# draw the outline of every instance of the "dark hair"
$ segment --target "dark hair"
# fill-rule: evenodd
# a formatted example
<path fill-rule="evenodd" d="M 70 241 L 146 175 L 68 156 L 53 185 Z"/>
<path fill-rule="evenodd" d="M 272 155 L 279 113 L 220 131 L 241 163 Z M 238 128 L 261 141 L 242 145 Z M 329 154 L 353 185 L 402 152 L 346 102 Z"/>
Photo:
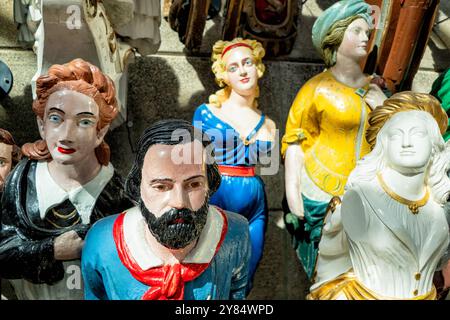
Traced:
<path fill-rule="evenodd" d="M 190 142 L 197 140 L 201 141 L 204 148 L 206 148 L 212 143 L 208 136 L 197 129 L 188 121 L 177 119 L 166 119 L 155 123 L 144 131 L 138 142 L 137 152 L 133 166 L 125 182 L 125 190 L 131 199 L 138 203 L 140 199 L 140 187 L 142 175 L 142 169 L 145 155 L 150 147 L 156 144 L 173 145 Z M 207 177 L 209 190 L 210 195 L 214 193 L 218 188 L 221 182 L 221 177 L 214 156 L 213 148 L 209 148 L 211 152 L 206 152 Z M 176 137 L 180 139 L 174 139 Z"/>
<path fill-rule="evenodd" d="M 2 143 L 13 146 L 12 147 L 12 163 L 11 168 L 13 168 L 20 160 L 22 156 L 21 150 L 20 149 L 15 142 L 13 137 L 9 131 L 0 128 L 0 143 Z"/>

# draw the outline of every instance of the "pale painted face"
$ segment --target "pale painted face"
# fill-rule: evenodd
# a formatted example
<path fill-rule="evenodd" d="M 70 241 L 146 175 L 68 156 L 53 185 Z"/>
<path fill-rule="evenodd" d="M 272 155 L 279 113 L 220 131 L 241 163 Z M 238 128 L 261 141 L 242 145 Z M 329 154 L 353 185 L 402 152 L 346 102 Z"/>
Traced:
<path fill-rule="evenodd" d="M 387 132 L 387 148 L 386 156 L 387 164 L 395 170 L 405 174 L 419 172 L 423 172 L 430 160 L 432 149 L 432 144 L 431 139 L 424 122 L 417 117 L 411 117 L 408 112 L 400 112 L 392 117 L 389 122 L 389 126 Z"/>
<path fill-rule="evenodd" d="M 206 165 L 202 163 L 197 164 L 195 161 L 185 161 L 181 164 L 173 160 L 173 154 L 181 155 L 178 150 L 189 152 L 194 156 L 196 152 L 198 156 L 203 154 L 203 147 L 200 141 L 195 140 L 184 145 L 165 145 L 159 144 L 151 146 L 144 157 L 140 190 L 142 199 L 147 209 L 151 212 L 158 218 L 171 209 L 181 209 L 186 208 L 196 212 L 204 203 L 208 192 L 208 185 L 206 169 Z"/>
<path fill-rule="evenodd" d="M 95 154 L 95 148 L 99 146 L 107 131 L 108 125 L 97 132 L 97 124 L 99 120 L 99 108 L 93 99 L 81 93 L 70 90 L 61 90 L 50 95 L 45 110 L 44 119 L 37 118 L 42 139 L 46 141 L 48 148 L 53 160 L 62 164 L 74 164 L 79 163 Z"/>
<path fill-rule="evenodd" d="M 363 19 L 361 18 L 355 20 L 348 26 L 346 30 L 342 41 L 338 49 L 338 54 L 348 57 L 351 57 L 357 60 L 359 60 L 367 55 L 367 47 L 370 34 L 369 24 Z"/>
<path fill-rule="evenodd" d="M 237 47 L 230 50 L 225 54 L 224 59 L 226 66 L 226 82 L 232 89 L 234 91 L 241 95 L 246 96 L 254 93 L 257 86 L 258 77 L 256 65 L 250 48 L 244 47 Z"/>
<path fill-rule="evenodd" d="M 3 189 L 4 183 L 7 177 L 11 170 L 12 164 L 12 156 L 13 146 L 4 143 L 0 143 L 0 190 Z"/>

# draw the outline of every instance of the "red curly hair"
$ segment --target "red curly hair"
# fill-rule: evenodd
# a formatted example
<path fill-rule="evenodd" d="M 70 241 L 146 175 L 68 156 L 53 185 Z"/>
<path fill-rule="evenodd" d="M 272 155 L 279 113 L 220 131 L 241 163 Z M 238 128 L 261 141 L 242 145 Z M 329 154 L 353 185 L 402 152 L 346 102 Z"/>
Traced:
<path fill-rule="evenodd" d="M 90 97 L 95 101 L 99 108 L 99 121 L 97 127 L 97 131 L 108 125 L 114 120 L 118 112 L 118 104 L 115 95 L 115 87 L 113 81 L 106 75 L 101 72 L 99 68 L 81 59 L 75 59 L 63 65 L 56 64 L 50 67 L 47 75 L 43 75 L 38 78 L 36 82 L 36 87 L 37 99 L 33 101 L 32 109 L 37 116 L 42 119 L 44 118 L 46 104 L 51 94 L 57 91 L 66 89 L 76 91 Z M 27 143 L 22 148 L 23 154 L 31 159 L 40 160 L 51 159 L 51 155 L 44 140 L 39 140 L 33 143 Z M 110 158 L 110 147 L 103 141 L 95 150 L 96 157 L 101 165 L 108 165 Z"/>

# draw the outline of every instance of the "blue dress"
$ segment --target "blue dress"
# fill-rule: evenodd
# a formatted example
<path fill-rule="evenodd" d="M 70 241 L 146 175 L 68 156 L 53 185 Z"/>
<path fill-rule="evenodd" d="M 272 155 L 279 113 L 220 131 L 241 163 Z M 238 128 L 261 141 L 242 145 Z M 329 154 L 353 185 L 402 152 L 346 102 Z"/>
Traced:
<path fill-rule="evenodd" d="M 251 256 L 249 272 L 250 287 L 255 272 L 263 253 L 265 232 L 268 215 L 267 201 L 263 181 L 259 176 L 239 177 L 222 175 L 221 187 L 211 196 L 210 203 L 228 211 L 239 213 L 248 220 L 252 252 Z M 206 105 L 202 104 L 194 113 L 193 125 L 208 135 L 214 144 L 215 158 L 218 165 L 246 167 L 254 167 L 262 156 L 269 156 L 273 146 L 270 141 L 257 140 L 253 143 L 245 144 L 240 137 L 238 132 L 231 126 L 214 115 Z M 263 114 L 258 124 L 245 140 L 250 141 L 264 123 L 265 118 Z"/>

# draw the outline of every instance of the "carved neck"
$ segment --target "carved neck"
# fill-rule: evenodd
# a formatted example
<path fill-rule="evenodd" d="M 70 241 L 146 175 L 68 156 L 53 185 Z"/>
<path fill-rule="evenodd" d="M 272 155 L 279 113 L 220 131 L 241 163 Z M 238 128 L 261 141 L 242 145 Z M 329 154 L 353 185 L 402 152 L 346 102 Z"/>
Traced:
<path fill-rule="evenodd" d="M 194 241 L 184 248 L 179 249 L 177 250 L 168 248 L 159 243 L 147 227 L 144 228 L 145 238 L 152 252 L 160 259 L 164 262 L 164 265 L 172 265 L 176 264 L 181 263 L 184 259 L 193 249 L 196 246 L 198 239 Z"/>
<path fill-rule="evenodd" d="M 425 172 L 414 173 L 410 174 L 403 174 L 389 167 L 387 167 L 380 173 L 386 185 L 394 192 L 398 195 L 409 200 L 418 200 L 424 197 L 426 191 L 425 184 Z"/>
<path fill-rule="evenodd" d="M 66 191 L 73 189 L 81 185 L 84 185 L 97 176 L 101 169 L 101 165 L 98 161 L 94 152 L 92 155 L 83 160 L 78 163 L 74 164 L 61 164 L 53 160 L 48 163 L 48 169 L 51 176 L 60 187 Z"/>
<path fill-rule="evenodd" d="M 233 90 L 232 89 L 229 97 L 224 103 L 225 106 L 230 106 L 242 108 L 253 108 L 254 103 L 256 94 L 255 89 L 253 93 L 252 93 L 248 95 L 242 95 Z"/>
<path fill-rule="evenodd" d="M 336 64 L 330 68 L 333 75 L 338 81 L 350 87 L 357 88 L 363 87 L 367 84 L 367 80 L 365 75 L 361 69 L 360 62 L 350 57 L 344 56 L 337 52 Z"/>

